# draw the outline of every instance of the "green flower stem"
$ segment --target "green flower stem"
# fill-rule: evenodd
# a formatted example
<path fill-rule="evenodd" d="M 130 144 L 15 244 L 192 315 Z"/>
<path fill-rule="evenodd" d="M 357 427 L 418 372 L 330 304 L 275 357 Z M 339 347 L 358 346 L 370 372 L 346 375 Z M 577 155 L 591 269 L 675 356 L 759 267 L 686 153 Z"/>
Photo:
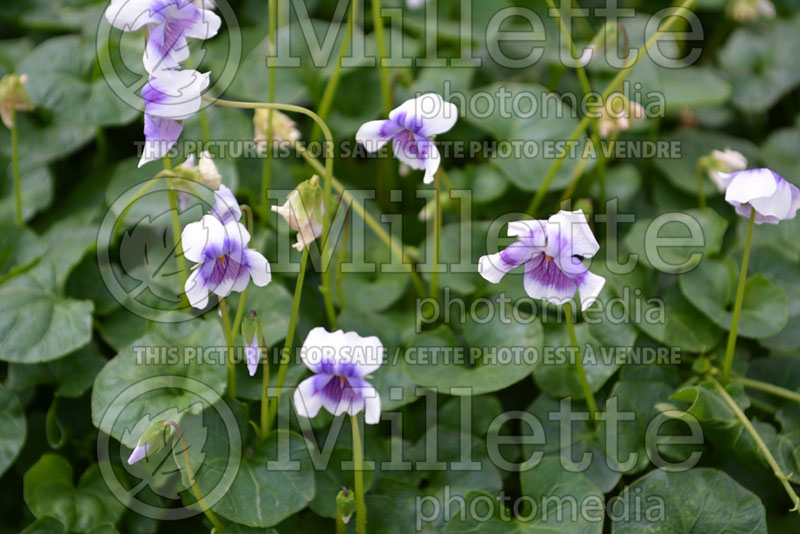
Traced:
<path fill-rule="evenodd" d="M 737 417 L 754 440 L 775 475 L 783 486 L 794 506 L 790 511 L 796 511 L 800 512 L 800 498 L 795 492 L 788 480 L 791 475 L 784 475 L 781 468 L 757 431 L 753 426 L 750 421 L 726 390 L 719 382 L 712 378 L 710 378 L 716 390 L 725 401 Z"/>
<path fill-rule="evenodd" d="M 698 194 L 698 204 L 700 208 L 705 208 L 707 205 L 706 197 L 704 188 L 705 160 L 706 159 L 702 158 L 698 162 L 696 167 Z"/>
<path fill-rule="evenodd" d="M 278 397 L 281 393 L 281 389 L 285 381 L 289 363 L 292 359 L 292 352 L 295 332 L 298 316 L 309 252 L 309 248 L 307 245 L 303 251 L 293 299 L 293 303 L 289 326 L 281 354 L 281 360 L 276 381 L 276 389 Z M 277 413 L 278 403 L 277 396 L 274 403 L 270 403 L 266 424 L 262 424 L 262 435 L 268 435 Z"/>
<path fill-rule="evenodd" d="M 384 115 L 388 116 L 392 108 L 392 95 L 389 72 L 383 60 L 387 57 L 383 20 L 381 14 L 381 0 L 372 0 L 372 11 L 373 23 L 377 47 L 377 59 L 380 78 L 381 92 Z"/>
<path fill-rule="evenodd" d="M 597 412 L 597 405 L 592 391 L 588 382 L 582 360 L 582 355 L 580 350 L 575 332 L 572 316 L 571 307 L 571 302 L 564 303 L 563 310 L 566 318 L 566 322 L 571 344 L 575 358 L 576 367 L 579 379 L 591 417 L 592 424 L 596 426 L 597 422 L 596 416 Z"/>
<path fill-rule="evenodd" d="M 185 256 L 184 256 L 181 243 L 181 229 L 178 210 L 178 204 L 177 193 L 172 186 L 168 186 L 168 197 L 170 209 L 172 231 L 172 235 L 174 244 L 174 252 L 178 268 L 181 278 L 181 288 L 184 288 L 188 278 L 188 274 Z M 169 158 L 165 156 L 163 160 L 164 171 L 171 172 L 172 168 Z M 182 299 L 186 298 L 182 292 Z"/>
<path fill-rule="evenodd" d="M 12 162 L 13 181 L 15 201 L 15 211 L 17 224 L 21 226 L 24 224 L 22 207 L 19 160 L 18 133 L 15 110 L 13 104 L 10 111 L 11 113 L 11 123 L 12 121 L 11 132 Z M 14 96 L 12 93 L 12 100 Z"/>
<path fill-rule="evenodd" d="M 268 434 L 269 408 L 269 398 L 268 393 L 270 381 L 270 360 L 267 347 L 263 336 L 260 341 L 260 345 L 262 353 L 262 364 L 263 370 L 260 412 L 260 436 L 262 440 L 266 438 Z"/>
<path fill-rule="evenodd" d="M 736 344 L 740 317 L 745 288 L 752 237 L 756 212 L 754 208 L 751 208 L 751 215 L 749 219 L 748 231 L 742 260 L 741 269 L 737 290 L 732 319 L 723 366 L 722 381 L 726 385 L 730 379 L 732 366 Z"/>
<path fill-rule="evenodd" d="M 241 325 L 246 307 L 246 301 L 249 284 L 242 292 L 240 296 L 239 301 L 231 330 L 234 343 L 237 333 L 240 331 Z M 254 218 L 252 210 L 248 205 L 244 204 L 245 205 L 240 205 L 240 209 L 247 215 L 247 226 L 249 234 L 252 236 L 254 232 Z"/>
<path fill-rule="evenodd" d="M 178 424 L 172 421 L 166 421 L 163 425 L 172 427 L 176 432 L 181 442 L 186 469 L 187 480 L 191 486 L 190 488 L 195 496 L 198 505 L 217 531 L 221 531 L 225 529 L 225 524 L 221 522 L 206 503 L 202 494 L 199 488 L 192 468 L 188 451 L 188 446 L 181 428 Z"/>
<path fill-rule="evenodd" d="M 673 12 L 658 31 L 654 33 L 630 63 L 618 72 L 601 94 L 600 101 L 605 102 L 614 89 L 623 81 L 640 60 L 660 38 L 666 32 L 681 18 L 673 14 L 687 9 L 693 4 L 695 0 L 684 0 Z M 560 153 L 546 174 L 536 194 L 528 207 L 527 212 L 530 216 L 534 217 L 549 188 L 550 184 L 563 164 L 568 152 L 568 146 L 579 138 L 593 121 L 590 117 L 584 117 L 571 134 L 565 147 Z"/>
<path fill-rule="evenodd" d="M 409 256 L 405 251 L 402 244 L 393 239 L 362 205 L 356 201 L 353 197 L 335 177 L 331 177 L 333 186 L 341 196 L 343 201 L 349 204 L 353 209 L 355 213 L 361 217 L 380 240 L 396 255 L 403 259 L 403 264 L 410 276 L 413 284 L 419 296 L 423 297 L 427 294 L 421 279 L 415 271 L 414 264 L 414 259 Z M 322 165 L 299 143 L 295 143 L 294 148 L 309 164 L 319 172 L 322 172 Z"/>
<path fill-rule="evenodd" d="M 324 90 L 317 113 L 322 119 L 326 121 L 330 112 L 338 87 L 341 76 L 342 66 L 342 61 L 350 45 L 358 13 L 358 0 L 351 0 L 350 5 L 350 11 L 345 34 L 343 39 L 335 62 L 333 71 Z M 319 136 L 320 130 L 318 125 L 315 125 L 311 137 L 311 141 L 316 141 Z"/>
<path fill-rule="evenodd" d="M 260 204 L 262 216 L 265 218 L 269 210 L 268 203 L 268 193 L 271 183 L 271 156 L 270 151 L 272 146 L 273 128 L 272 111 L 270 110 L 267 115 L 267 145 L 265 149 L 262 166 L 262 175 L 260 195 Z M 269 25 L 268 29 L 269 35 L 268 76 L 268 102 L 275 102 L 275 93 L 276 77 L 275 68 L 272 59 L 275 49 L 277 25 L 277 0 L 269 0 L 268 5 L 268 11 Z"/>
<path fill-rule="evenodd" d="M 321 127 L 326 143 L 326 157 L 324 171 L 324 198 L 325 206 L 331 206 L 334 155 L 335 149 L 331 132 L 326 123 L 315 113 L 303 107 L 294 105 L 273 103 L 252 103 L 226 100 L 203 96 L 204 100 L 221 106 L 242 109 L 270 109 L 303 114 L 315 121 Z M 330 250 L 329 237 L 331 222 L 331 209 L 326 209 L 323 216 L 322 251 L 322 280 L 323 284 L 321 290 L 325 304 L 325 308 L 329 323 L 332 327 L 336 321 L 335 309 L 333 305 L 331 286 L 331 271 L 329 267 Z"/>
<path fill-rule="evenodd" d="M 211 141 L 211 133 L 207 116 L 204 109 L 202 105 L 198 111 L 198 118 L 200 125 L 203 137 L 204 143 L 209 144 Z M 186 65 L 188 69 L 194 69 L 193 61 L 190 56 L 186 60 Z"/>
<path fill-rule="evenodd" d="M 743 377 L 732 377 L 731 382 L 742 384 L 744 387 L 757 390 L 777 396 L 795 402 L 800 403 L 800 394 L 796 392 L 768 383 Z"/>
<path fill-rule="evenodd" d="M 236 379 L 234 355 L 233 352 L 235 339 L 232 332 L 228 308 L 225 299 L 221 297 L 219 299 L 219 306 L 221 311 L 223 330 L 228 351 L 227 366 L 227 393 L 232 398 L 236 398 Z"/>
<path fill-rule="evenodd" d="M 365 503 L 363 476 L 363 452 L 358 420 L 356 414 L 350 417 L 351 422 L 353 447 L 354 477 L 354 488 L 356 500 L 356 534 L 366 534 L 367 514 Z"/>
<path fill-rule="evenodd" d="M 440 180 L 440 173 L 438 172 L 434 175 L 435 197 L 435 228 L 433 258 L 433 269 L 431 273 L 430 284 L 430 297 L 437 300 L 438 294 L 438 282 L 439 274 L 438 270 L 440 255 L 442 227 L 441 193 Z"/>
<path fill-rule="evenodd" d="M 336 276 L 335 287 L 340 308 L 344 308 L 345 299 L 342 287 L 342 279 L 343 275 L 342 270 L 342 265 L 344 261 L 346 253 L 349 235 L 350 223 L 350 217 L 345 218 L 342 240 L 339 248 L 336 265 Z"/>

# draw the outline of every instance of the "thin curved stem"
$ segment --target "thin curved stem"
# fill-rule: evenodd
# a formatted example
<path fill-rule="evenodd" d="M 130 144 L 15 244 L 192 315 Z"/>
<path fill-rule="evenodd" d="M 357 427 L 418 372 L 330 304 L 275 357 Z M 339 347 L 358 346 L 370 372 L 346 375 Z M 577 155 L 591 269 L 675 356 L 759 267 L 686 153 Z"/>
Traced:
<path fill-rule="evenodd" d="M 438 292 L 438 284 L 439 274 L 438 270 L 440 255 L 442 227 L 441 189 L 440 184 L 439 171 L 434 175 L 435 195 L 435 226 L 433 258 L 433 263 L 430 281 L 430 297 L 437 300 Z"/>
<path fill-rule="evenodd" d="M 784 488 L 794 506 L 790 511 L 796 511 L 800 512 L 800 498 L 795 492 L 788 480 L 791 475 L 784 475 L 781 468 L 757 431 L 753 426 L 748 418 L 721 384 L 717 380 L 710 378 L 716 390 L 722 397 L 751 436 L 764 456 L 769 466 Z"/>
<path fill-rule="evenodd" d="M 326 123 L 314 112 L 300 106 L 274 103 L 256 103 L 233 101 L 215 98 L 203 95 L 203 99 L 207 101 L 221 106 L 242 109 L 271 109 L 303 114 L 312 119 L 321 129 L 326 141 L 326 155 L 324 171 L 324 198 L 325 206 L 331 206 L 334 154 L 335 149 L 331 132 Z M 323 283 L 322 292 L 325 303 L 325 307 L 329 322 L 331 326 L 335 324 L 335 310 L 332 300 L 330 262 L 330 248 L 329 237 L 331 222 L 331 209 L 326 209 L 323 216 L 322 249 L 322 279 Z"/>
<path fill-rule="evenodd" d="M 748 388 L 757 390 L 777 396 L 795 402 L 800 403 L 800 394 L 778 386 L 764 382 L 743 377 L 731 377 L 731 382 L 739 383 Z"/>
<path fill-rule="evenodd" d="M 707 204 L 705 192 L 705 186 L 704 182 L 705 174 L 705 168 L 704 161 L 701 157 L 696 167 L 698 194 L 698 204 L 700 208 L 705 208 Z"/>
<path fill-rule="evenodd" d="M 268 211 L 268 193 L 271 183 L 271 150 L 273 139 L 273 114 L 271 110 L 267 114 L 267 145 L 265 148 L 262 166 L 262 177 L 260 195 L 260 203 L 261 213 L 266 215 Z M 277 20 L 277 4 L 276 0 L 269 0 L 268 4 L 269 22 L 268 88 L 268 98 L 269 102 L 275 102 L 275 67 L 272 60 L 275 48 Z"/>
<path fill-rule="evenodd" d="M 377 59 L 380 78 L 382 102 L 384 114 L 387 117 L 392 108 L 392 95 L 389 72 L 384 62 L 387 54 L 384 31 L 384 26 L 381 14 L 382 9 L 380 0 L 372 0 L 372 16 L 377 48 Z"/>
<path fill-rule="evenodd" d="M 166 421 L 163 425 L 172 427 L 176 432 L 181 442 L 186 469 L 187 478 L 191 489 L 197 500 L 197 502 L 203 512 L 212 524 L 216 530 L 221 531 L 225 529 L 225 524 L 221 522 L 206 503 L 197 483 L 192 467 L 188 451 L 188 445 L 185 439 L 184 433 L 178 424 L 172 421 Z"/>
<path fill-rule="evenodd" d="M 365 502 L 363 476 L 363 451 L 357 415 L 350 416 L 352 431 L 354 474 L 354 487 L 356 502 L 356 534 L 366 534 L 367 512 Z"/>
<path fill-rule="evenodd" d="M 268 417 L 265 425 L 262 424 L 262 431 L 264 435 L 268 434 L 277 413 L 278 397 L 281 393 L 281 389 L 285 380 L 291 358 L 298 315 L 309 252 L 309 248 L 307 245 L 303 250 L 300 267 L 296 283 L 288 331 L 281 354 L 281 360 L 276 381 L 276 389 L 277 395 L 275 401 L 270 404 Z"/>
<path fill-rule="evenodd" d="M 263 369 L 261 398 L 260 415 L 260 436 L 262 440 L 266 438 L 268 434 L 269 408 L 269 398 L 268 394 L 270 381 L 270 362 L 268 350 L 263 336 L 260 341 L 260 345 L 263 357 L 262 364 Z"/>
<path fill-rule="evenodd" d="M 583 393 L 590 412 L 592 424 L 596 425 L 597 404 L 588 382 L 583 364 L 581 352 L 578 343 L 572 318 L 571 303 L 568 302 L 564 304 L 563 310 L 566 318 L 566 322 L 571 344 L 575 358 L 576 368 Z"/>
<path fill-rule="evenodd" d="M 227 393 L 232 398 L 236 399 L 236 371 L 233 351 L 234 339 L 232 332 L 228 308 L 225 299 L 220 296 L 219 303 L 222 319 L 223 330 L 227 348 Z"/>
<path fill-rule="evenodd" d="M 342 61 L 350 45 L 358 12 L 358 0 L 351 0 L 350 7 L 350 12 L 344 36 L 335 62 L 333 71 L 324 90 L 317 113 L 323 120 L 327 120 L 332 105 L 341 79 Z M 320 132 L 319 128 L 316 124 L 312 131 L 311 140 L 316 142 Z"/>
<path fill-rule="evenodd" d="M 18 133 L 15 108 L 12 104 L 10 111 L 11 115 L 11 137 L 12 159 L 13 186 L 14 188 L 15 206 L 16 220 L 18 225 L 22 226 L 24 223 L 22 207 L 21 188 L 20 178 L 19 159 Z M 12 93 L 12 102 L 14 97 Z"/>
<path fill-rule="evenodd" d="M 562 166 L 567 155 L 569 148 L 585 131 L 594 119 L 585 116 L 574 129 L 567 141 L 564 148 L 551 166 L 526 211 L 530 216 L 535 217 L 539 207 L 547 192 L 550 184 Z M 673 13 L 657 32 L 655 32 L 631 62 L 618 72 L 601 94 L 600 101 L 604 102 L 614 90 L 627 76 L 639 61 L 660 38 L 668 30 L 681 18 Z M 686 10 L 693 4 L 695 0 L 684 0 L 681 5 L 675 8 L 674 12 Z"/>
<path fill-rule="evenodd" d="M 366 223 L 375 234 L 392 252 L 403 260 L 403 264 L 410 276 L 415 289 L 420 297 L 424 297 L 426 293 L 424 285 L 421 279 L 414 269 L 414 259 L 409 256 L 404 250 L 403 245 L 392 238 L 360 203 L 356 202 L 354 198 L 336 178 L 332 177 L 332 185 L 341 196 L 343 201 L 349 204 L 353 209 Z M 294 148 L 309 164 L 319 172 L 323 170 L 322 165 L 299 143 L 295 143 Z"/>
<path fill-rule="evenodd" d="M 181 229 L 178 208 L 178 202 L 177 193 L 172 186 L 168 186 L 168 197 L 170 209 L 172 233 L 176 261 L 181 278 L 181 288 L 185 287 L 188 277 L 188 272 L 185 257 L 183 253 L 181 241 Z M 171 172 L 171 161 L 165 156 L 163 159 L 164 172 Z M 182 293 L 182 300 L 186 296 Z"/>
<path fill-rule="evenodd" d="M 730 378 L 737 339 L 738 329 L 745 288 L 755 218 L 756 210 L 751 207 L 751 215 L 749 219 L 748 231 L 742 260 L 741 269 L 737 290 L 733 313 L 732 321 L 728 339 L 723 367 L 722 380 L 724 384 L 727 384 Z"/>

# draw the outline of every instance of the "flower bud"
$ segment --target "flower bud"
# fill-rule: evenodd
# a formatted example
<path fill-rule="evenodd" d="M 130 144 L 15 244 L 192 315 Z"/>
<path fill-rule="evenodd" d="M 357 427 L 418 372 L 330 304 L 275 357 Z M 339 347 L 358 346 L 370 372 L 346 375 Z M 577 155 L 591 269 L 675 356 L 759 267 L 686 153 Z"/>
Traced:
<path fill-rule="evenodd" d="M 609 96 L 601 112 L 599 123 L 599 133 L 602 138 L 606 138 L 615 133 L 619 133 L 629 130 L 631 122 L 643 120 L 646 116 L 646 111 L 641 105 L 629 99 L 619 92 Z"/>
<path fill-rule="evenodd" d="M 254 376 L 257 370 L 260 359 L 260 346 L 259 341 L 262 337 L 262 322 L 254 310 L 250 310 L 248 316 L 242 320 L 242 337 L 245 348 L 246 359 L 249 375 Z"/>
<path fill-rule="evenodd" d="M 0 80 L 0 117 L 5 126 L 10 129 L 14 126 L 14 111 L 32 111 L 34 107 L 24 87 L 28 77 L 24 74 L 19 76 L 14 74 L 8 74 Z"/>
<path fill-rule="evenodd" d="M 582 54 L 578 61 L 584 68 L 593 59 L 595 51 L 605 48 L 616 48 L 616 43 L 618 35 L 618 25 L 614 22 L 607 22 L 594 37 Z"/>
<path fill-rule="evenodd" d="M 266 148 L 266 145 L 272 142 L 279 142 L 296 141 L 300 139 L 301 135 L 296 126 L 295 122 L 286 115 L 276 110 L 271 110 L 260 108 L 254 112 L 254 127 L 255 133 L 254 140 L 258 147 L 259 153 L 263 153 Z M 271 138 L 268 138 L 270 114 L 272 123 Z"/>
<path fill-rule="evenodd" d="M 214 189 L 218 189 L 222 181 L 222 178 L 215 164 L 208 151 L 201 152 L 198 168 L 200 178 L 200 182 Z"/>
<path fill-rule="evenodd" d="M 297 241 L 293 248 L 300 251 L 323 233 L 321 223 L 325 208 L 323 198 L 323 192 L 319 185 L 319 177 L 315 175 L 310 179 L 303 182 L 288 196 L 286 202 L 281 206 L 272 206 L 271 210 L 283 217 L 292 229 L 298 232 Z"/>
<path fill-rule="evenodd" d="M 759 16 L 770 19 L 775 18 L 776 12 L 774 5 L 770 0 L 734 0 L 728 4 L 727 11 L 728 16 L 737 22 L 744 24 L 756 20 Z"/>
<path fill-rule="evenodd" d="M 354 492 L 350 491 L 344 486 L 338 493 L 336 497 L 337 515 L 341 519 L 344 524 L 348 523 L 356 509 L 355 496 Z"/>
<path fill-rule="evenodd" d="M 723 151 L 713 150 L 710 155 L 701 160 L 708 170 L 710 178 L 715 184 L 720 192 L 724 192 L 729 184 L 732 173 L 738 172 L 746 169 L 748 162 L 744 155 L 736 151 L 729 149 Z"/>
<path fill-rule="evenodd" d="M 127 462 L 131 465 L 164 447 L 171 436 L 172 428 L 165 420 L 157 420 L 151 423 L 139 439 Z"/>

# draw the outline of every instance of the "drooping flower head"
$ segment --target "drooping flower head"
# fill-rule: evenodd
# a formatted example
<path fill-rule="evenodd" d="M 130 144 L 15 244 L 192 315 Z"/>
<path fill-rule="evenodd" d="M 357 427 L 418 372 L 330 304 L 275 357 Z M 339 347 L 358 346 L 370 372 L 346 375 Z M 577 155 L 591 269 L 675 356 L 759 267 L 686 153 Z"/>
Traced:
<path fill-rule="evenodd" d="M 777 224 L 783 220 L 793 219 L 800 208 L 800 190 L 795 186 L 776 173 L 766 168 L 760 168 L 736 172 L 731 175 L 725 193 L 725 200 L 734 207 L 739 215 L 749 218 L 755 209 L 755 223 L 760 224 L 764 223 Z"/>
<path fill-rule="evenodd" d="M 431 137 L 449 131 L 456 123 L 458 116 L 458 109 L 456 105 L 446 102 L 439 94 L 429 93 L 416 98 L 408 100 L 390 113 L 388 120 L 371 121 L 363 124 L 356 134 L 357 141 L 363 145 L 368 152 L 377 152 L 391 140 L 395 157 L 415 170 L 425 170 L 424 183 L 432 183 L 441 162 L 441 156 Z"/>
<path fill-rule="evenodd" d="M 156 74 L 162 71 L 176 68 L 189 57 L 188 38 L 207 39 L 216 35 L 221 25 L 221 18 L 212 11 L 200 7 L 188 0 L 113 0 L 105 12 L 106 19 L 115 27 L 124 31 L 135 31 L 145 26 L 148 30 L 147 43 L 143 58 L 144 65 L 148 73 Z"/>
<path fill-rule="evenodd" d="M 322 406 L 335 417 L 345 413 L 353 415 L 365 410 L 365 423 L 376 424 L 380 421 L 381 401 L 378 392 L 365 378 L 379 368 L 383 361 L 384 346 L 377 337 L 361 337 L 357 333 L 338 331 L 331 333 L 320 327 L 310 330 L 301 350 L 301 357 L 304 364 L 315 374 L 299 384 L 294 394 L 294 403 L 298 416 L 312 418 L 316 416 Z"/>
<path fill-rule="evenodd" d="M 310 179 L 303 182 L 288 196 L 284 204 L 280 206 L 272 206 L 271 210 L 284 218 L 291 228 L 297 232 L 297 242 L 293 246 L 296 250 L 301 251 L 323 233 L 322 220 L 326 208 L 324 204 L 323 192 L 319 185 L 319 177 L 315 175 Z"/>
<path fill-rule="evenodd" d="M 186 282 L 185 291 L 190 303 L 193 307 L 203 309 L 208 303 L 209 290 L 220 297 L 227 297 L 232 291 L 240 292 L 244 290 L 251 279 L 256 286 L 265 286 L 271 281 L 270 266 L 266 258 L 257 251 L 246 248 L 250 240 L 250 234 L 229 209 L 221 215 L 228 221 L 224 223 L 216 213 L 203 216 L 200 221 L 187 225 L 182 232 L 182 242 L 184 254 L 187 259 L 198 264 Z M 217 198 L 217 205 L 231 192 L 225 188 Z M 230 200 L 224 200 L 224 205 L 228 208 Z"/>
<path fill-rule="evenodd" d="M 250 376 L 254 376 L 257 370 L 261 358 L 260 341 L 262 337 L 262 324 L 260 319 L 254 310 L 250 310 L 249 315 L 242 320 L 242 338 L 245 345 L 245 352 L 247 368 Z"/>
<path fill-rule="evenodd" d="M 498 283 L 506 274 L 517 266 L 524 265 L 524 288 L 531 298 L 542 299 L 557 305 L 562 305 L 572 299 L 577 291 L 580 295 L 581 309 L 586 310 L 596 299 L 605 284 L 604 278 L 589 271 L 580 258 L 592 258 L 600 248 L 587 222 L 582 209 L 573 212 L 561 211 L 546 220 L 528 220 L 509 223 L 508 235 L 519 239 L 500 253 L 482 256 L 479 262 L 479 274 L 491 283 Z"/>
<path fill-rule="evenodd" d="M 0 117 L 3 123 L 7 128 L 11 129 L 14 124 L 14 112 L 19 111 L 30 111 L 34 109 L 33 105 L 26 91 L 25 86 L 27 79 L 26 75 L 22 75 L 8 74 L 0 80 Z"/>
<path fill-rule="evenodd" d="M 776 10 L 774 4 L 769 0 L 733 0 L 727 4 L 727 12 L 730 17 L 737 22 L 744 24 L 752 21 L 760 17 L 771 19 L 775 18 L 776 14 Z"/>
<path fill-rule="evenodd" d="M 733 173 L 747 169 L 747 160 L 744 155 L 734 150 L 726 149 L 724 151 L 714 150 L 707 157 L 706 164 L 709 172 L 709 176 L 720 192 L 725 192 Z"/>
<path fill-rule="evenodd" d="M 146 140 L 139 164 L 140 168 L 144 163 L 163 158 L 175 144 L 183 128 L 181 121 L 190 117 L 199 110 L 202 102 L 201 94 L 209 86 L 209 73 L 200 73 L 194 70 L 181 70 L 160 73 L 158 77 L 152 76 L 142 90 L 142 96 L 145 106 L 145 126 L 144 131 Z"/>
<path fill-rule="evenodd" d="M 629 99 L 621 93 L 617 92 L 609 96 L 601 112 L 598 124 L 599 133 L 602 138 L 606 138 L 615 132 L 617 134 L 630 129 L 632 123 L 642 120 L 646 118 L 646 110 L 638 103 Z"/>
<path fill-rule="evenodd" d="M 155 453 L 167 444 L 172 432 L 172 426 L 166 421 L 162 419 L 151 423 L 139 439 L 136 446 L 133 450 L 127 461 L 129 465 L 136 463 L 151 454 Z"/>
<path fill-rule="evenodd" d="M 256 143 L 258 151 L 263 154 L 271 143 L 276 142 L 287 142 L 298 141 L 301 137 L 300 131 L 297 129 L 296 124 L 290 117 L 276 110 L 269 110 L 261 108 L 255 110 L 253 119 L 254 125 L 254 142 Z M 269 125 L 270 120 L 272 121 L 271 138 L 267 138 L 270 132 Z"/>

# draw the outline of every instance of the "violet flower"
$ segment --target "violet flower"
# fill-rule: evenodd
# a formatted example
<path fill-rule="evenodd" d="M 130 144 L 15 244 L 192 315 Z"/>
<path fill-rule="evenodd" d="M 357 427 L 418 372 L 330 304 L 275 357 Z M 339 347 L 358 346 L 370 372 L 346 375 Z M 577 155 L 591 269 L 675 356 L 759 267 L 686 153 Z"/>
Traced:
<path fill-rule="evenodd" d="M 542 299 L 557 305 L 562 305 L 572 299 L 577 290 L 580 294 L 581 309 L 586 310 L 596 299 L 605 284 L 604 278 L 589 271 L 579 257 L 591 258 L 598 252 L 599 246 L 581 210 L 572 212 L 562 211 L 545 220 L 528 220 L 509 223 L 508 235 L 519 239 L 501 252 L 480 257 L 479 274 L 491 283 L 498 283 L 509 271 L 518 266 L 525 264 L 524 287 L 530 298 Z"/>
<path fill-rule="evenodd" d="M 458 116 L 458 109 L 456 105 L 444 101 L 440 94 L 428 93 L 416 98 L 408 100 L 390 113 L 388 120 L 371 121 L 363 124 L 356 134 L 357 141 L 363 145 L 368 152 L 376 152 L 392 140 L 394 154 L 400 161 L 417 170 L 425 170 L 424 183 L 432 183 L 441 162 L 441 156 L 432 139 L 433 136 L 449 131 L 456 123 Z"/>
<path fill-rule="evenodd" d="M 380 421 L 381 401 L 378 392 L 365 378 L 380 367 L 383 361 L 384 346 L 377 337 L 361 337 L 357 333 L 338 331 L 331 333 L 320 327 L 310 330 L 301 350 L 301 357 L 305 365 L 315 374 L 299 384 L 294 394 L 294 403 L 297 414 L 302 417 L 314 418 L 322 407 L 335 416 L 343 414 L 355 415 L 364 410 L 366 424 L 376 424 Z"/>
<path fill-rule="evenodd" d="M 734 207 L 739 215 L 749 218 L 755 209 L 755 223 L 760 224 L 764 223 L 777 224 L 781 221 L 793 219 L 800 208 L 800 190 L 795 186 L 776 173 L 766 168 L 760 168 L 737 172 L 730 175 L 725 193 L 725 200 Z"/>

